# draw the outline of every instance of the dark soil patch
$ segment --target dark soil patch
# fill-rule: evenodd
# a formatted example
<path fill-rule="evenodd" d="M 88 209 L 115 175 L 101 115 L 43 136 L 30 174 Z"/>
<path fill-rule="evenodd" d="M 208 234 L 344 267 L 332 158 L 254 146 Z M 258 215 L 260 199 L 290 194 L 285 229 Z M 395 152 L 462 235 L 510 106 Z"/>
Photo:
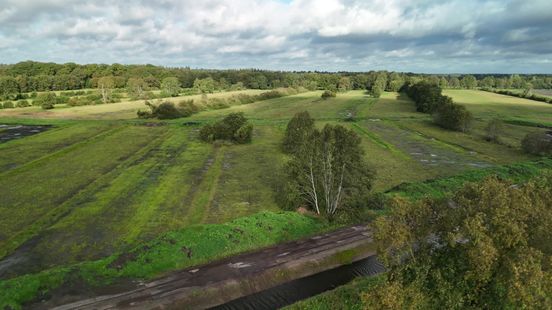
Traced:
<path fill-rule="evenodd" d="M 53 127 L 52 125 L 14 125 L 0 124 L 0 143 L 4 143 L 13 140 L 33 135 L 46 131 Z"/>

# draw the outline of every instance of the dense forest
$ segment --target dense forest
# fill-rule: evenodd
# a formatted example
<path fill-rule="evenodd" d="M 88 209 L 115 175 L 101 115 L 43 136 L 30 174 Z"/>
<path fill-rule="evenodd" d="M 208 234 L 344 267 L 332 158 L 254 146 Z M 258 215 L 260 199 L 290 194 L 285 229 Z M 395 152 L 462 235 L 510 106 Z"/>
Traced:
<path fill-rule="evenodd" d="M 85 89 L 90 88 L 127 88 L 132 85 L 139 85 L 147 90 L 160 89 L 164 80 L 177 78 L 181 88 L 203 88 L 207 91 L 236 88 L 267 89 L 282 87 L 303 87 L 311 90 L 324 89 L 335 91 L 354 89 L 371 89 L 375 91 L 397 91 L 406 83 L 412 84 L 422 81 L 445 88 L 473 88 L 477 87 L 505 89 L 511 88 L 522 89 L 552 89 L 552 75 L 436 75 L 392 72 L 383 71 L 357 72 L 292 72 L 249 69 L 231 70 L 216 70 L 164 67 L 151 65 L 93 64 L 81 65 L 73 63 L 60 64 L 26 61 L 15 64 L 0 65 L 0 100 L 19 99 L 19 94 L 31 92 Z"/>

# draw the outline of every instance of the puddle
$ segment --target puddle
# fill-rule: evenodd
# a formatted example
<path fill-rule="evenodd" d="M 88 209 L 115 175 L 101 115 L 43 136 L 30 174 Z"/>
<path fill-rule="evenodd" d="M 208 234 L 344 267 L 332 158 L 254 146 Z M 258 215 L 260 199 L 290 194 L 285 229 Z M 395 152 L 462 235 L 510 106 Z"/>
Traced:
<path fill-rule="evenodd" d="M 8 142 L 9 141 L 22 138 L 40 133 L 48 130 L 54 126 L 48 125 L 16 125 L 12 124 L 10 125 L 4 124 L 0 124 L 0 143 Z"/>

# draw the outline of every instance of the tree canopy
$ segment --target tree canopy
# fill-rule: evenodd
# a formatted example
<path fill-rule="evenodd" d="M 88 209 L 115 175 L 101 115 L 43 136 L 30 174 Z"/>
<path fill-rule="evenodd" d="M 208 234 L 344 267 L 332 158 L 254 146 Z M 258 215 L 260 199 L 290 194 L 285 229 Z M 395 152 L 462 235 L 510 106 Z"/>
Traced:
<path fill-rule="evenodd" d="M 420 309 L 524 309 L 550 309 L 552 304 L 552 176 L 549 170 L 544 176 L 520 186 L 492 177 L 482 182 L 468 184 L 449 199 L 412 201 L 397 198 L 392 201 L 390 214 L 377 219 L 374 226 L 378 255 L 388 269 L 386 282 L 364 294 L 363 298 L 368 308 L 387 309 L 415 308 Z"/>

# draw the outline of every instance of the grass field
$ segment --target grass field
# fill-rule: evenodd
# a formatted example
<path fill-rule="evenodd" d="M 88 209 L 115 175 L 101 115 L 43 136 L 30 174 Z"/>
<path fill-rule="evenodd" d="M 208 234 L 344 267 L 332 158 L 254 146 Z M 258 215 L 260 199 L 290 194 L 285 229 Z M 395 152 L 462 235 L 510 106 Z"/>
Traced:
<path fill-rule="evenodd" d="M 339 123 L 352 129 L 361 136 L 366 159 L 376 170 L 375 191 L 386 191 L 408 181 L 423 185 L 425 180 L 445 177 L 536 159 L 521 152 L 519 144 L 526 132 L 545 130 L 534 125 L 552 124 L 552 105 L 485 92 L 464 90 L 446 90 L 446 94 L 472 111 L 476 119 L 474 129 L 467 134 L 448 131 L 435 126 L 428 115 L 416 112 L 412 102 L 396 93 L 384 93 L 380 99 L 371 98 L 361 91 L 351 91 L 327 100 L 320 100 L 320 91 L 311 92 L 198 113 L 189 118 L 162 122 L 138 120 L 134 111 L 144 106 L 142 101 L 58 109 L 43 111 L 32 107 L 0 111 L 0 123 L 51 124 L 55 126 L 46 132 L 0 144 L 0 258 L 0 277 L 7 278 L 56 266 L 100 259 L 132 248 L 165 233 L 204 223 L 222 223 L 265 210 L 278 211 L 277 188 L 286 159 L 279 146 L 287 121 L 296 113 L 307 109 L 316 120 L 317 127 L 329 123 Z M 197 137 L 199 126 L 186 124 L 191 121 L 205 123 L 220 119 L 231 112 L 244 112 L 255 126 L 253 142 L 246 145 L 204 144 Z M 501 144 L 488 143 L 483 137 L 485 124 L 494 117 L 507 121 Z M 219 93 L 211 96 L 228 96 L 233 93 Z M 344 121 L 351 114 L 355 121 Z M 417 187 L 403 189 L 416 192 Z"/>

